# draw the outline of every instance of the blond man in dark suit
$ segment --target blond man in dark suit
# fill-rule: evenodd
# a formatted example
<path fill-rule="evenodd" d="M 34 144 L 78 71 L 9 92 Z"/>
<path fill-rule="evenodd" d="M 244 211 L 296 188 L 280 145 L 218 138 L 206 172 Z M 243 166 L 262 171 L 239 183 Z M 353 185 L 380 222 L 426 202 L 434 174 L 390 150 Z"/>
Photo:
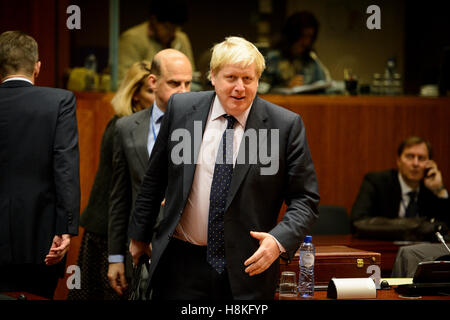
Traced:
<path fill-rule="evenodd" d="M 317 216 L 319 198 L 316 175 L 307 143 L 305 129 L 299 115 L 268 102 L 256 96 L 259 78 L 265 66 L 264 58 L 254 45 L 241 37 L 229 37 L 214 47 L 210 64 L 211 80 L 216 90 L 210 91 L 176 94 L 171 97 L 133 212 L 129 230 L 131 239 L 130 250 L 135 262 L 148 250 L 148 242 L 153 241 L 147 293 L 154 299 L 273 299 L 279 273 L 279 254 L 292 258 Z M 289 206 L 281 222 L 276 221 L 283 201 Z M 158 218 L 160 203 L 165 198 L 164 213 Z M 264 149 L 271 157 L 269 162 L 261 158 Z M 251 142 L 253 134 L 261 140 Z"/>

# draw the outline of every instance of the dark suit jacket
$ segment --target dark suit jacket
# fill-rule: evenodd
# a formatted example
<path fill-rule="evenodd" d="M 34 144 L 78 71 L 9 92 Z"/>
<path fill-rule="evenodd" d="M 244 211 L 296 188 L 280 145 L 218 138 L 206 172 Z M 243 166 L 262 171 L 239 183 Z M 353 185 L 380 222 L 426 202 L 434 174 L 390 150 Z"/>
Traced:
<path fill-rule="evenodd" d="M 388 171 L 372 172 L 365 175 L 358 195 L 351 211 L 351 221 L 353 222 L 360 219 L 370 217 L 381 216 L 391 218 L 398 218 L 399 207 L 402 199 L 400 183 L 398 177 L 398 171 L 393 169 Z M 450 208 L 448 199 L 441 199 L 435 196 L 430 190 L 426 188 L 422 182 L 420 186 L 420 190 L 418 197 L 419 215 L 424 217 L 433 218 L 433 217 L 443 221 L 449 222 L 450 216 Z"/>
<path fill-rule="evenodd" d="M 56 234 L 77 234 L 80 204 L 79 159 L 75 96 L 70 91 L 34 86 L 24 81 L 9 81 L 0 85 L 0 264 L 42 264 Z"/>
<path fill-rule="evenodd" d="M 305 130 L 300 116 L 294 113 L 256 97 L 247 120 L 246 132 L 250 129 L 279 129 L 279 139 L 274 144 L 279 150 L 279 169 L 274 175 L 261 175 L 260 169 L 264 166 L 259 162 L 253 165 L 251 160 L 235 166 L 226 206 L 224 219 L 226 260 L 232 293 L 235 299 L 273 299 L 279 274 L 278 260 L 262 274 L 251 277 L 244 272 L 244 263 L 259 247 L 258 241 L 250 236 L 249 231 L 269 232 L 282 244 L 291 259 L 318 215 L 317 207 L 319 198 L 316 176 L 306 139 Z M 172 96 L 167 109 L 134 210 L 130 224 L 129 232 L 132 239 L 149 242 L 154 235 L 152 258 L 149 273 L 149 283 L 160 258 L 172 236 L 183 212 L 192 185 L 201 138 L 195 144 L 194 121 L 201 121 L 201 133 L 203 133 L 209 111 L 215 96 L 214 91 L 177 94 Z M 190 163 L 176 164 L 171 160 L 171 153 L 180 142 L 171 140 L 171 134 L 178 129 L 187 129 L 191 135 L 193 146 L 190 153 L 191 159 Z M 165 195 L 166 203 L 160 222 L 154 230 L 159 210 L 159 204 Z M 283 200 L 288 207 L 282 221 L 277 225 L 277 219 Z M 249 154 L 249 144 L 244 142 L 243 138 L 239 153 L 245 152 Z M 267 141 L 261 140 L 262 144 L 267 145 Z M 270 145 L 268 155 L 272 152 Z"/>
<path fill-rule="evenodd" d="M 109 212 L 109 232 L 108 239 L 109 255 L 121 255 L 125 256 L 128 251 L 128 236 L 127 232 L 130 216 L 143 178 L 146 171 L 149 159 L 147 147 L 150 118 L 152 107 L 146 109 L 126 117 L 123 117 L 117 121 L 114 134 L 113 173 L 112 185 L 110 197 Z"/>

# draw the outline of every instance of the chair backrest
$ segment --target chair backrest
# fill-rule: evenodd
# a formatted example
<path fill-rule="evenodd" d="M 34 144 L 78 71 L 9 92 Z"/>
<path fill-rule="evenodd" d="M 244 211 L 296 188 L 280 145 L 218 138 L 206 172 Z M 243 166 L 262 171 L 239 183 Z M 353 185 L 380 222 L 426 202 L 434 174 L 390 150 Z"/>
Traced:
<path fill-rule="evenodd" d="M 350 220 L 345 207 L 332 205 L 319 205 L 319 217 L 312 229 L 311 232 L 312 235 L 335 235 L 350 234 L 351 232 L 350 226 L 351 226 Z"/>

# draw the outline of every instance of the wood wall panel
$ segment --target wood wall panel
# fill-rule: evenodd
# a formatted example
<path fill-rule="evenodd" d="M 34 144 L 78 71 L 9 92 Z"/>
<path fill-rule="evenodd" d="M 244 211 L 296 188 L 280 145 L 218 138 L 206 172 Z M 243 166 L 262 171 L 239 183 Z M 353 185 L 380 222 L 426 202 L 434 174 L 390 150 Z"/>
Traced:
<path fill-rule="evenodd" d="M 95 177 L 99 161 L 101 140 L 107 124 L 114 114 L 109 102 L 114 94 L 86 93 L 76 93 L 77 105 L 77 118 L 79 138 L 80 166 L 81 206 L 81 212 L 86 207 Z M 67 256 L 67 262 L 66 266 L 77 264 L 77 259 L 83 233 L 84 229 L 79 226 L 79 235 L 71 240 L 71 246 Z M 66 283 L 67 279 L 70 275 L 66 274 L 66 277 L 60 280 L 54 297 L 56 299 L 65 299 L 68 291 Z"/>
<path fill-rule="evenodd" d="M 66 26 L 67 15 L 66 10 L 70 4 L 70 0 L 21 0 L 19 1 L 0 1 L 0 33 L 10 30 L 19 30 L 28 33 L 37 41 L 39 49 L 39 58 L 42 63 L 41 71 L 39 76 L 36 81 L 37 86 L 63 87 L 63 75 L 65 70 L 69 68 L 70 60 L 70 32 Z"/>
<path fill-rule="evenodd" d="M 291 110 L 301 115 L 306 127 L 307 136 L 318 178 L 322 204 L 332 204 L 344 206 L 349 212 L 357 195 L 364 174 L 370 171 L 387 169 L 396 167 L 396 150 L 401 140 L 410 135 L 420 135 L 431 141 L 434 151 L 434 156 L 443 175 L 444 183 L 448 184 L 450 179 L 449 148 L 450 126 L 450 98 L 386 97 L 281 96 L 277 95 L 264 95 L 266 99 Z"/>

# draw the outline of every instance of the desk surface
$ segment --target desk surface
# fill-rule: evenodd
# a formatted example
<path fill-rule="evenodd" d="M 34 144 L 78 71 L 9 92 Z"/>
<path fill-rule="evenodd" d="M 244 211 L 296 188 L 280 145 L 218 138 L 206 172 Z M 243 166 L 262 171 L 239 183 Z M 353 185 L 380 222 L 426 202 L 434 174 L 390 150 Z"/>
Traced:
<path fill-rule="evenodd" d="M 356 238 L 351 235 L 313 235 L 313 243 L 317 246 L 322 246 L 341 245 L 362 250 L 381 253 L 381 261 L 382 277 L 389 278 L 398 250 L 402 245 L 415 244 L 412 242 L 401 242 L 378 240 L 374 240 L 360 239 Z M 361 300 L 408 300 L 414 301 L 423 300 L 450 300 L 450 296 L 429 296 L 413 297 L 409 298 L 400 296 L 394 289 L 393 285 L 391 290 L 377 290 L 377 299 L 358 299 Z M 316 291 L 313 300 L 337 300 L 333 299 L 327 298 L 327 291 Z M 302 298 L 298 297 L 291 300 L 305 300 Z M 275 299 L 278 299 L 278 294 L 277 292 Z"/>
<path fill-rule="evenodd" d="M 356 238 L 351 235 L 313 235 L 313 243 L 317 246 L 342 245 L 352 248 L 373 252 L 377 252 L 381 254 L 381 261 L 382 277 L 390 277 L 391 272 L 393 267 L 398 250 L 401 246 L 406 245 L 414 244 L 419 242 L 401 242 L 378 240 L 374 240 L 360 239 Z"/>
<path fill-rule="evenodd" d="M 450 300 L 450 296 L 431 296 L 409 297 L 404 297 L 396 292 L 394 288 L 387 290 L 377 290 L 377 295 L 376 299 L 350 299 L 353 300 L 378 300 L 382 301 L 391 300 L 418 301 L 425 300 Z M 327 291 L 315 291 L 314 297 L 307 300 L 337 300 L 335 299 L 327 298 Z M 284 300 L 306 300 L 303 298 L 297 297 L 290 299 L 281 299 Z M 278 293 L 276 293 L 275 299 L 279 301 Z"/>
<path fill-rule="evenodd" d="M 18 299 L 21 294 L 25 295 L 27 301 L 28 300 L 48 300 L 48 299 L 26 292 L 0 292 L 0 294 L 10 297 L 14 299 Z"/>

